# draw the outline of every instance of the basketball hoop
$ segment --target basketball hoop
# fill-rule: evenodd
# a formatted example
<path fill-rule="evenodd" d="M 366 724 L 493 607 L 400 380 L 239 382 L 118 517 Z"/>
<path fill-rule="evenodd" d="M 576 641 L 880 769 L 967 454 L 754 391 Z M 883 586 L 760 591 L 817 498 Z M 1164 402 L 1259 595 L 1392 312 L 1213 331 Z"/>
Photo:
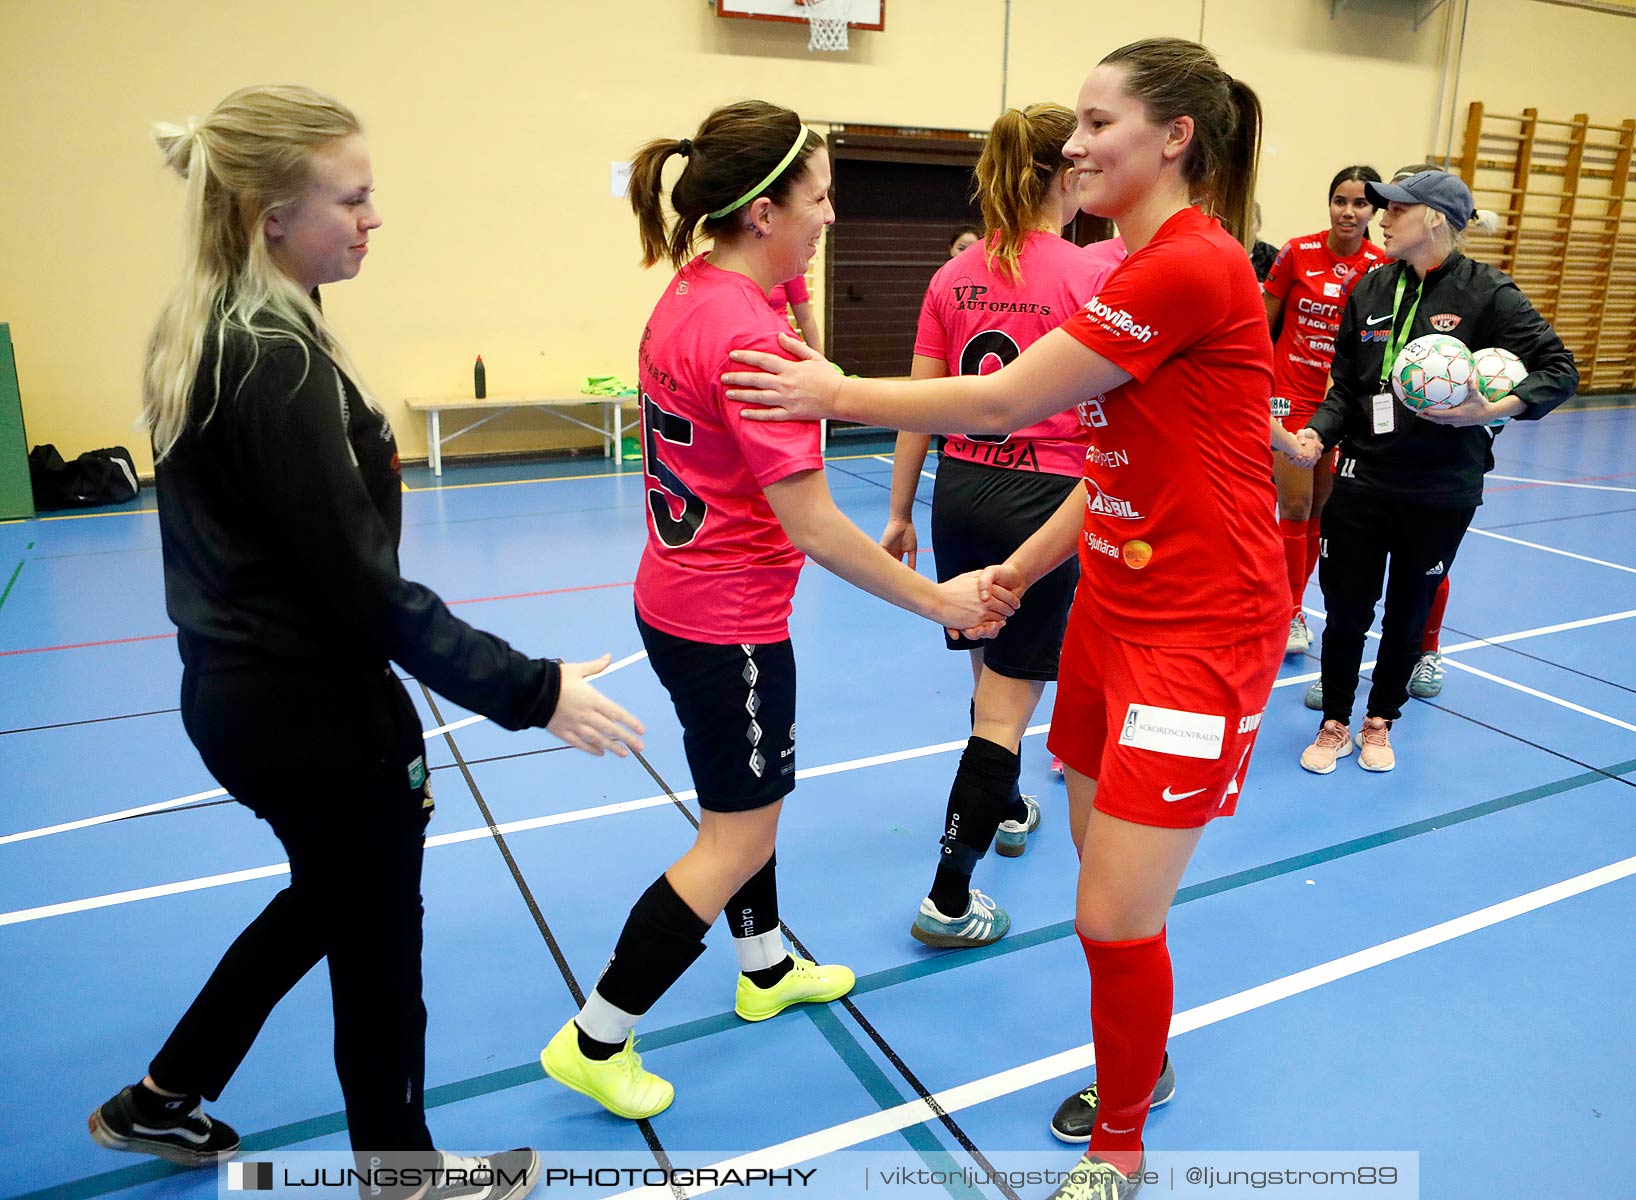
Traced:
<path fill-rule="evenodd" d="M 848 31 L 852 0 L 797 0 L 805 9 L 810 29 L 808 51 L 844 51 L 849 48 Z"/>

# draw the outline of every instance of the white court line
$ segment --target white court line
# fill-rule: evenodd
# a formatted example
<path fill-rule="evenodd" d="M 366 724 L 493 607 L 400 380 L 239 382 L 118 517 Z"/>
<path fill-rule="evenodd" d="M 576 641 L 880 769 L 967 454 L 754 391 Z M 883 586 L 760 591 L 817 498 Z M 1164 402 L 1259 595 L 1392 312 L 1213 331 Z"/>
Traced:
<path fill-rule="evenodd" d="M 225 795 L 223 788 L 139 807 L 0 837 L 0 845 L 96 826 L 147 813 L 162 811 L 197 801 Z M 1458 643 L 1444 648 L 1444 655 L 1630 619 L 1636 616 L 1634 609 Z M 1311 683 L 1321 678 L 1321 672 L 1314 671 L 1280 678 L 1272 685 L 1276 689 Z M 452 724 L 425 731 L 423 736 L 430 737 L 485 720 L 478 715 Z M 645 651 L 621 659 L 595 678 L 601 678 L 645 657 Z M 600 816 L 628 810 L 621 805 L 610 805 L 598 810 L 583 810 Z M 812 768 L 812 773 L 852 769 L 844 763 L 828 767 Z M 648 808 L 658 801 L 651 797 L 626 803 Z M 1324 611 L 1307 606 L 1305 612 L 1320 619 L 1327 619 Z M 1375 659 L 1360 663 L 1360 670 L 1372 669 L 1376 664 Z M 1048 731 L 1047 724 L 1030 728 L 1029 733 Z M 942 752 L 943 747 L 921 748 L 928 753 Z M 539 818 L 549 823 L 562 823 L 561 818 Z M 797 778 L 810 777 L 808 772 L 801 771 Z M 1378 634 L 1371 630 L 1368 636 L 1378 639 Z M 867 765 L 876 765 L 865 760 L 856 760 Z M 881 761 L 897 761 L 888 757 Z"/>
<path fill-rule="evenodd" d="M 1630 619 L 1636 616 L 1635 609 L 1590 618 L 1580 619 L 1492 637 L 1474 639 L 1444 647 L 1441 652 L 1445 655 L 1491 646 Z M 1273 685 L 1275 689 L 1316 681 L 1322 676 L 1320 671 L 1279 678 Z M 1323 620 L 1328 620 L 1325 611 L 1303 605 L 1303 612 Z M 1360 670 L 1372 669 L 1376 664 L 1375 659 L 1360 663 Z M 1371 629 L 1366 636 L 1379 640 L 1380 634 Z"/>
<path fill-rule="evenodd" d="M 873 455 L 873 459 L 889 464 L 894 464 L 894 460 L 891 456 Z M 935 474 L 922 469 L 919 473 L 923 478 L 935 480 Z"/>
<path fill-rule="evenodd" d="M 1453 653 L 1604 623 L 1636 616 L 1636 609 L 1624 612 L 1555 625 L 1489 639 L 1477 639 L 1453 645 L 1442 649 L 1447 665 L 1564 708 L 1631 732 L 1636 732 L 1636 726 L 1614 717 L 1511 680 L 1498 676 L 1446 657 Z M 1274 688 L 1320 678 L 1320 672 L 1278 680 Z M 1326 620 L 1326 614 L 1319 610 L 1303 607 L 1304 611 Z M 1378 640 L 1381 634 L 1371 629 L 1366 636 Z M 1374 660 L 1360 664 L 1360 669 L 1373 668 Z"/>
<path fill-rule="evenodd" d="M 197 878 L 30 908 L 0 913 L 0 927 L 218 887 L 288 873 L 288 862 Z M 667 793 L 639 799 L 504 823 L 494 827 L 501 835 L 560 825 L 668 805 L 672 799 Z M 798 770 L 797 781 L 961 750 L 968 744 L 963 739 Z M 479 840 L 490 836 L 490 827 L 486 825 L 426 838 L 427 849 Z M 1025 737 L 1049 731 L 1048 723 L 1028 727 Z M 679 800 L 696 799 L 696 792 L 690 789 L 676 793 Z"/>
<path fill-rule="evenodd" d="M 1636 725 L 1505 678 L 1500 677 L 1458 661 L 1448 660 L 1447 665 L 1564 708 L 1636 734 Z"/>
<path fill-rule="evenodd" d="M 1170 1037 L 1204 1028 L 1454 940 L 1636 875 L 1635 856 L 1198 1006 L 1172 1016 Z M 786 1169 L 937 1118 L 929 1102 L 917 1099 L 699 1169 L 703 1170 Z M 951 1114 L 1069 1074 L 1081 1072 L 1095 1064 L 1094 1048 L 1089 1043 L 932 1094 L 932 1100 L 943 1112 Z M 641 1188 L 619 1194 L 610 1200 L 659 1200 L 672 1194 L 665 1188 Z M 689 1189 L 689 1196 L 701 1196 L 715 1188 Z"/>
<path fill-rule="evenodd" d="M 1589 490 L 1636 494 L 1636 487 L 1624 487 L 1517 477 L 1490 473 L 1488 478 L 1509 482 L 1583 490 Z"/>
<path fill-rule="evenodd" d="M 1571 552 L 1547 545 L 1531 542 L 1471 526 L 1468 532 L 1584 562 L 1602 566 L 1627 573 L 1636 574 L 1636 567 L 1629 566 Z"/>
<path fill-rule="evenodd" d="M 97 816 L 0 836 L 0 846 L 101 825 L 151 813 L 165 811 L 192 803 L 227 795 L 226 789 L 218 788 L 185 796 Z M 460 720 L 423 731 L 422 738 L 431 738 L 485 721 L 485 716 L 473 715 Z M 647 657 L 645 649 L 613 663 L 603 671 L 588 678 L 600 679 Z"/>

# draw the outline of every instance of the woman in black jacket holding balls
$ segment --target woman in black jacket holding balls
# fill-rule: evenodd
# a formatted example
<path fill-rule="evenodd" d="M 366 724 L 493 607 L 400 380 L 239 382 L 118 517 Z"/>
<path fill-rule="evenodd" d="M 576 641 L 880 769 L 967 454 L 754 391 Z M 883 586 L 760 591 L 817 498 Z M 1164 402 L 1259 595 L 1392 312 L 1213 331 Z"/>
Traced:
<path fill-rule="evenodd" d="M 1308 462 L 1339 445 L 1334 492 L 1322 518 L 1319 574 L 1327 611 L 1322 650 L 1323 721 L 1316 739 L 1300 756 L 1303 768 L 1324 775 L 1355 748 L 1349 725 L 1366 634 L 1385 583 L 1381 642 L 1358 747 L 1360 767 L 1385 772 L 1396 766 L 1387 731 L 1400 714 L 1433 597 L 1482 498 L 1483 476 L 1493 467 L 1492 440 L 1506 419 L 1538 420 L 1573 394 L 1579 378 L 1571 353 L 1507 275 L 1460 253 L 1461 234 L 1475 214 L 1471 192 L 1457 176 L 1429 169 L 1394 184 L 1368 183 L 1365 192 L 1382 216 L 1383 249 L 1399 265 L 1370 273 L 1354 288 L 1341 319 L 1328 396 L 1298 438 Z M 1433 333 L 1448 335 L 1472 349 L 1500 347 L 1515 353 L 1530 373 L 1508 394 L 1491 402 L 1474 388 L 1455 406 L 1415 411 L 1394 397 L 1388 377 L 1400 351 L 1413 340 Z"/>

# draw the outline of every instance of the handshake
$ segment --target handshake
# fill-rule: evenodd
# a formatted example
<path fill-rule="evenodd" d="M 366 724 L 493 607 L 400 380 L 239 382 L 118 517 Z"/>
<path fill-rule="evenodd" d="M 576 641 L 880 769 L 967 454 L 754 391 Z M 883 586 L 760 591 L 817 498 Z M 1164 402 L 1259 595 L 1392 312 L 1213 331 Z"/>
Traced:
<path fill-rule="evenodd" d="M 1275 428 L 1274 449 L 1285 456 L 1298 467 L 1312 468 L 1324 452 L 1322 440 L 1312 428 L 1304 428 L 1297 433 L 1291 433 L 1278 424 Z"/>

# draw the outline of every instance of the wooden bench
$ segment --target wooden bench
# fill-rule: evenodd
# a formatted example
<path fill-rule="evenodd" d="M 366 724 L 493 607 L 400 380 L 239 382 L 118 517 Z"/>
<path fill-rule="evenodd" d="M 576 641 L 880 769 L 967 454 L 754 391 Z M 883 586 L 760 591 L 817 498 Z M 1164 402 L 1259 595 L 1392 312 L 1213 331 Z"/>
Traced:
<path fill-rule="evenodd" d="M 442 446 L 517 407 L 542 409 L 571 424 L 595 434 L 602 442 L 605 456 L 619 465 L 621 436 L 638 422 L 623 424 L 622 407 L 628 401 L 634 402 L 636 397 L 605 397 L 571 393 L 566 390 L 559 392 L 543 391 L 496 394 L 479 400 L 470 396 L 428 396 L 407 398 L 406 405 L 411 411 L 425 413 L 429 464 L 436 478 L 442 474 Z M 447 435 L 442 434 L 442 413 L 455 410 L 487 412 Z M 596 422 L 592 423 L 570 410 L 596 408 Z"/>

